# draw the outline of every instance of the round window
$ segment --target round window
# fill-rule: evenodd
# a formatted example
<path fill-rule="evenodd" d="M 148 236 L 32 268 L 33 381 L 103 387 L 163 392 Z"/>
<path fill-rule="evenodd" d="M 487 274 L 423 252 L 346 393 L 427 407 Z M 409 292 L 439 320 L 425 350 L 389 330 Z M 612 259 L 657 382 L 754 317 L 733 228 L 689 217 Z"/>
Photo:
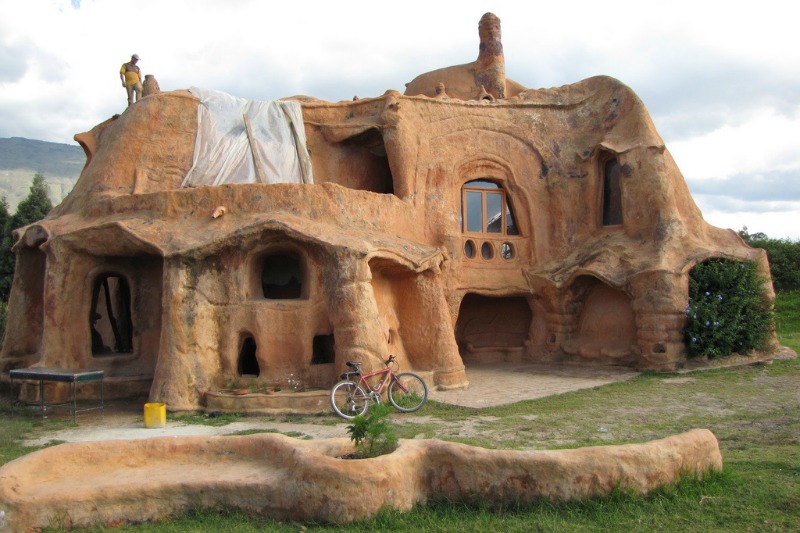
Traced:
<path fill-rule="evenodd" d="M 501 246 L 501 254 L 504 260 L 510 260 L 514 258 L 515 252 L 512 243 L 504 242 Z"/>
<path fill-rule="evenodd" d="M 466 257 L 470 259 L 474 258 L 476 254 L 476 248 L 475 243 L 471 240 L 467 240 L 464 245 L 464 252 Z"/>
<path fill-rule="evenodd" d="M 491 260 L 494 255 L 494 250 L 492 244 L 489 242 L 483 242 L 481 249 L 481 254 L 484 260 Z"/>

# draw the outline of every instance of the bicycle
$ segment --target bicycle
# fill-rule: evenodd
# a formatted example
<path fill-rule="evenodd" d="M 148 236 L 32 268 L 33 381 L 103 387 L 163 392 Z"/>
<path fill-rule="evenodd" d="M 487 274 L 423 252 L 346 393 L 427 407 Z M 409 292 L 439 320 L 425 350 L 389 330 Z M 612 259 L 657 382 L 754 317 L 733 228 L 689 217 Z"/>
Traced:
<path fill-rule="evenodd" d="M 425 383 L 418 375 L 408 372 L 397 374 L 399 366 L 394 355 L 390 355 L 384 363 L 386 368 L 365 374 L 360 369 L 361 361 L 349 361 L 345 364 L 354 370 L 345 373 L 340 376 L 341 381 L 337 382 L 331 389 L 330 399 L 333 410 L 339 416 L 347 420 L 351 420 L 357 416 L 366 413 L 370 401 L 381 404 L 381 395 L 386 389 L 389 402 L 397 410 L 403 412 L 413 412 L 419 410 L 427 400 L 428 391 Z M 383 376 L 380 382 L 374 388 L 370 386 L 367 380 L 377 376 Z"/>

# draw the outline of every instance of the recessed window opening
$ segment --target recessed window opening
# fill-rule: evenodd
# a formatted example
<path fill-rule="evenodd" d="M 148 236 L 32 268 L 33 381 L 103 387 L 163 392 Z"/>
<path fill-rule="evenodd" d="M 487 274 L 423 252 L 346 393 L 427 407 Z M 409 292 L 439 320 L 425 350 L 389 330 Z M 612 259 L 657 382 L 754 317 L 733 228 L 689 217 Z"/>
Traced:
<path fill-rule="evenodd" d="M 303 268 L 300 259 L 295 255 L 283 253 L 264 256 L 261 277 L 263 296 L 268 299 L 298 299 L 302 297 Z"/>
<path fill-rule="evenodd" d="M 330 334 L 330 335 L 316 335 L 313 340 L 312 365 L 325 364 L 331 364 L 335 362 L 335 348 L 334 335 Z"/>
<path fill-rule="evenodd" d="M 346 153 L 346 159 L 353 163 L 348 169 L 348 179 L 341 184 L 354 188 L 385 194 L 394 194 L 394 182 L 384 140 L 381 131 L 376 128 L 371 128 L 344 141 L 342 145 Z"/>
<path fill-rule="evenodd" d="M 93 288 L 92 306 L 89 319 L 90 325 L 92 355 L 113 355 L 119 353 L 129 353 L 133 351 L 131 308 L 131 293 L 128 283 L 125 278 L 116 274 L 101 274 L 95 281 Z"/>
<path fill-rule="evenodd" d="M 603 217 L 602 222 L 604 226 L 620 225 L 623 223 L 621 186 L 620 179 L 622 171 L 621 166 L 616 158 L 611 158 L 604 163 L 603 170 L 603 192 L 602 213 Z"/>
<path fill-rule="evenodd" d="M 258 377 L 260 373 L 260 366 L 256 357 L 257 347 L 255 339 L 251 336 L 248 336 L 243 339 L 239 354 L 238 365 L 238 374 L 241 376 L 253 376 Z"/>
<path fill-rule="evenodd" d="M 508 202 L 505 191 L 498 184 L 488 180 L 482 179 L 470 181 L 462 187 L 462 209 L 461 216 L 463 232 L 472 233 L 484 233 L 498 235 L 518 235 L 519 233 L 511 207 Z"/>

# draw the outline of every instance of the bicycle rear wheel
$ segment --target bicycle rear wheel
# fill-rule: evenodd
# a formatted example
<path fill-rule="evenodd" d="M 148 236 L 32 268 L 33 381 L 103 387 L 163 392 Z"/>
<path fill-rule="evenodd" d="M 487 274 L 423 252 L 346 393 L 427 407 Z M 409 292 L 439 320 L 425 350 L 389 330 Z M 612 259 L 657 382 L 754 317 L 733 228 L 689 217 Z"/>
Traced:
<path fill-rule="evenodd" d="M 369 403 L 369 398 L 366 392 L 357 383 L 348 380 L 344 380 L 335 384 L 331 390 L 330 397 L 331 405 L 335 413 L 346 420 L 350 420 L 359 415 L 363 415 L 367 410 Z"/>
<path fill-rule="evenodd" d="M 428 392 L 426 384 L 418 375 L 411 373 L 402 373 L 397 375 L 390 385 L 388 391 L 388 398 L 393 407 L 402 412 L 412 412 L 416 411 L 422 407 L 426 401 Z"/>

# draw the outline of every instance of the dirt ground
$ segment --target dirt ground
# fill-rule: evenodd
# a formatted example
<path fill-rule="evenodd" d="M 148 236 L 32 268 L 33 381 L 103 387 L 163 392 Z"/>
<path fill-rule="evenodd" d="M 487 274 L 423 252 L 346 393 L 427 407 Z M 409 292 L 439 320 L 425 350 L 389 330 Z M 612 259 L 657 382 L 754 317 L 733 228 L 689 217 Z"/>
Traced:
<path fill-rule="evenodd" d="M 324 438 L 347 437 L 348 422 L 332 416 L 296 415 L 277 415 L 243 416 L 227 424 L 195 423 L 176 413 L 168 413 L 166 426 L 162 428 L 145 428 L 143 418 L 144 399 L 107 402 L 104 415 L 97 411 L 78 414 L 77 425 L 70 425 L 69 416 L 63 412 L 54 417 L 52 430 L 39 430 L 24 442 L 28 446 L 40 446 L 52 442 L 81 442 L 107 440 L 130 440 L 163 437 L 228 435 L 252 432 L 277 432 L 300 438 Z M 582 389 L 600 387 L 612 383 L 630 379 L 639 374 L 627 368 L 505 363 L 468 367 L 470 386 L 465 390 L 430 392 L 429 399 L 444 403 L 479 408 L 508 404 L 555 395 Z M 479 415 L 458 422 L 457 435 L 466 436 L 483 431 L 492 424 L 492 417 Z M 434 425 L 438 428 L 436 434 L 455 430 L 446 423 L 426 415 L 423 409 L 420 413 L 403 415 L 400 424 Z M 724 413 L 726 407 L 708 399 L 694 402 L 691 410 L 681 408 L 684 415 L 699 410 L 712 410 L 717 417 Z M 691 386 L 694 380 L 690 375 L 676 376 L 664 377 L 663 383 L 675 386 Z M 740 360 L 730 359 L 725 366 L 760 364 L 750 356 Z M 640 405 L 629 416 L 643 416 L 648 409 Z M 720 366 L 719 364 L 698 365 L 690 370 Z M 770 380 L 773 387 L 782 380 Z M 768 397 L 759 400 L 769 401 Z"/>
<path fill-rule="evenodd" d="M 52 442 L 81 442 L 105 440 L 123 440 L 175 436 L 201 435 L 206 436 L 239 434 L 245 432 L 277 432 L 303 438 L 322 438 L 347 437 L 347 422 L 336 418 L 305 416 L 244 416 L 234 422 L 220 426 L 188 423 L 180 420 L 180 415 L 168 414 L 166 428 L 145 428 L 143 420 L 143 401 L 108 401 L 103 415 L 96 411 L 79 413 L 76 426 L 43 431 L 25 441 L 26 445 L 39 446 Z M 584 366 L 528 364 L 509 364 L 474 365 L 467 370 L 471 385 L 465 390 L 443 391 L 430 391 L 429 398 L 439 402 L 478 408 L 513 403 L 524 400 L 534 399 L 586 388 L 596 387 L 634 377 L 639 373 L 626 368 L 608 367 L 588 368 Z M 424 415 L 403 415 L 403 423 L 425 423 L 429 421 Z M 470 422 L 480 427 L 482 416 Z M 57 416 L 67 420 L 62 412 Z"/>

